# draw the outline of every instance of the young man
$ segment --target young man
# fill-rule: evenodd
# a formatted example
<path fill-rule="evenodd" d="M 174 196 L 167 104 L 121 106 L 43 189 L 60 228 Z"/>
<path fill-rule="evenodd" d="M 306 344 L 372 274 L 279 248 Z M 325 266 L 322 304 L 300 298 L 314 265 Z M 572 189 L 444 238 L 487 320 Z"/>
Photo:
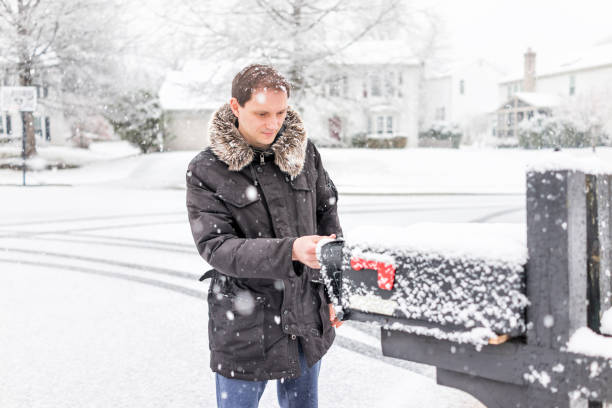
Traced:
<path fill-rule="evenodd" d="M 335 339 L 335 328 L 342 323 L 336 318 L 326 289 L 319 279 L 319 265 L 315 252 L 317 242 L 323 237 L 334 238 L 342 234 L 337 213 L 337 191 L 322 164 L 319 152 L 307 138 L 301 118 L 286 104 L 290 94 L 290 85 L 273 67 L 262 65 L 250 65 L 237 74 L 232 83 L 232 99 L 213 115 L 209 127 L 210 146 L 191 161 L 187 173 L 187 207 L 192 233 L 199 253 L 215 270 L 202 278 L 212 277 L 208 294 L 210 367 L 216 373 L 217 407 L 257 407 L 268 380 L 277 379 L 278 399 L 281 407 L 316 407 L 318 376 L 322 357 Z"/>

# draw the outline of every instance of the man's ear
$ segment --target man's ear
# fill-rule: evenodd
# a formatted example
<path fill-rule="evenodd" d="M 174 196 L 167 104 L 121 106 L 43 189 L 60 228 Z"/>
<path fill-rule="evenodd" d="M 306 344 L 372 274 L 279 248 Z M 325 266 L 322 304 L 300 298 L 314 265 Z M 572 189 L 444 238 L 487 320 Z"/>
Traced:
<path fill-rule="evenodd" d="M 234 97 L 233 96 L 230 100 L 230 106 L 232 111 L 237 118 L 239 117 L 239 104 L 236 98 Z"/>

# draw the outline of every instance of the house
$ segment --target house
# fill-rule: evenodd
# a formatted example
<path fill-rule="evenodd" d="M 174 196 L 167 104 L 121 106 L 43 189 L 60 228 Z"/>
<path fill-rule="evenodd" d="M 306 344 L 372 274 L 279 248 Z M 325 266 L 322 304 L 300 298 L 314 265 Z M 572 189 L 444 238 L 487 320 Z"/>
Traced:
<path fill-rule="evenodd" d="M 531 119 L 536 114 L 549 116 L 553 114 L 553 109 L 560 105 L 560 98 L 554 94 L 531 92 L 517 92 L 497 110 L 497 120 L 496 135 L 498 139 L 506 140 L 509 142 L 501 144 L 509 145 L 513 144 L 511 140 L 515 140 L 518 135 L 517 129 L 520 122 Z"/>
<path fill-rule="evenodd" d="M 335 56 L 333 62 L 326 65 L 320 76 L 321 84 L 317 92 L 310 92 L 303 104 L 303 117 L 312 138 L 326 143 L 335 142 L 347 145 L 356 137 L 381 138 L 406 137 L 408 146 L 416 146 L 418 142 L 420 96 L 419 84 L 423 66 L 412 55 L 410 49 L 400 41 L 360 41 Z"/>
<path fill-rule="evenodd" d="M 504 75 L 503 71 L 492 63 L 482 59 L 455 63 L 445 72 L 425 79 L 423 104 L 422 109 L 423 114 L 421 130 L 425 131 L 436 124 L 444 123 L 458 126 L 465 139 L 477 140 L 487 133 L 489 128 L 488 113 L 496 108 L 498 102 L 496 86 Z"/>
<path fill-rule="evenodd" d="M 59 91 L 49 85 L 44 72 L 35 76 L 33 85 L 36 89 L 37 99 L 37 105 L 36 109 L 33 113 L 34 119 L 34 126 L 37 146 L 54 145 L 64 145 L 68 143 L 68 138 L 70 135 L 70 130 L 64 115 Z M 21 117 L 21 113 L 17 111 L 5 111 L 0 105 L 0 142 L 6 142 L 22 138 L 23 129 Z M 4 67 L 0 72 L 0 86 L 18 86 L 19 84 L 17 75 L 11 72 L 8 67 Z"/>
<path fill-rule="evenodd" d="M 338 144 L 350 145 L 353 138 L 367 136 L 375 138 L 406 136 L 409 145 L 416 146 L 418 139 L 418 114 L 419 98 L 418 85 L 421 67 L 411 56 L 406 46 L 398 42 L 362 41 L 351 46 L 311 70 L 309 74 L 316 84 L 309 88 L 295 109 L 300 113 L 310 138 L 323 145 Z M 207 125 L 214 110 L 229 100 L 231 93 L 231 80 L 237 71 L 252 62 L 244 60 L 211 64 L 198 61 L 190 61 L 179 71 L 169 72 L 159 92 L 160 100 L 166 120 L 166 129 L 170 137 L 165 147 L 170 150 L 201 149 L 207 145 Z M 287 66 L 281 62 L 275 65 L 281 73 L 286 70 Z M 299 102 L 291 98 L 289 104 Z"/>
<path fill-rule="evenodd" d="M 231 80 L 226 72 L 233 72 L 229 64 L 225 63 L 213 65 L 198 61 L 188 61 L 181 71 L 172 71 L 167 74 L 159 92 L 160 104 L 164 114 L 164 132 L 166 136 L 164 150 L 200 150 L 207 146 L 208 142 L 207 131 L 208 124 L 215 110 L 228 101 L 231 90 Z"/>
<path fill-rule="evenodd" d="M 530 49 L 524 54 L 524 71 L 522 76 L 517 75 L 501 81 L 498 86 L 499 107 L 495 113 L 497 120 L 497 137 L 503 139 L 515 137 L 518 123 L 531 117 L 536 111 L 542 114 L 551 115 L 556 108 L 564 106 L 568 109 L 576 109 L 579 100 L 583 99 L 591 101 L 590 111 L 594 114 L 599 110 L 606 110 L 610 113 L 612 93 L 612 40 L 586 50 L 583 55 L 560 65 L 546 68 L 540 73 L 536 73 L 536 54 Z"/>

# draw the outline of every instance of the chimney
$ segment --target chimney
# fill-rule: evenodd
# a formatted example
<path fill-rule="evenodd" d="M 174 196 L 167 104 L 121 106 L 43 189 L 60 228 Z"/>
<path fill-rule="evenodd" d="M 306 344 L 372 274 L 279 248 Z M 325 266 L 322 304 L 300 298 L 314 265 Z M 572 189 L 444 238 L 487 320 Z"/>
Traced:
<path fill-rule="evenodd" d="M 536 88 L 535 68 L 535 64 L 536 54 L 529 47 L 527 51 L 524 55 L 524 67 L 523 90 L 525 92 L 535 92 Z"/>

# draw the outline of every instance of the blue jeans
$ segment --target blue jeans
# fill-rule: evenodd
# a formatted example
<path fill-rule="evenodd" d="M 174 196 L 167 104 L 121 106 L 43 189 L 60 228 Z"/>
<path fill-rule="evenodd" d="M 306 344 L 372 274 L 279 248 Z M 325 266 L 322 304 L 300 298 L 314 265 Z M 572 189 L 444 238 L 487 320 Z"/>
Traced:
<path fill-rule="evenodd" d="M 292 379 L 277 380 L 277 395 L 280 408 L 318 408 L 318 394 L 317 390 L 321 359 L 309 369 L 301 345 L 298 340 L 299 359 L 301 370 L 301 374 L 298 378 Z M 257 408 L 268 381 L 248 381 L 237 379 L 231 379 L 216 373 L 216 395 L 218 408 Z"/>

